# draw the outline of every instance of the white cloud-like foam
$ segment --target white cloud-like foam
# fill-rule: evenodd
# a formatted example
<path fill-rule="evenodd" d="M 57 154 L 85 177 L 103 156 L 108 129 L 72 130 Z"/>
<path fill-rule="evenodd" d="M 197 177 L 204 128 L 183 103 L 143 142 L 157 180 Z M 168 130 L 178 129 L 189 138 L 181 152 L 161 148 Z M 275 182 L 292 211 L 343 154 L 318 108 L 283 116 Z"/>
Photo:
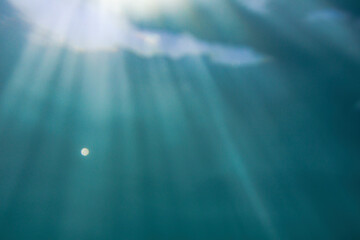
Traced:
<path fill-rule="evenodd" d="M 358 33 L 356 29 L 352 27 L 356 21 L 355 17 L 349 13 L 340 10 L 335 8 L 325 8 L 310 12 L 304 20 L 316 31 L 316 33 L 323 37 L 327 44 L 332 44 L 333 47 L 337 47 L 341 49 L 346 54 L 352 57 L 359 58 L 359 54 L 360 50 L 357 37 Z"/>
<path fill-rule="evenodd" d="M 254 11 L 252 12 L 262 13 L 266 13 L 268 10 L 268 6 L 269 0 L 237 0 L 238 3 L 243 6 L 249 10 Z"/>
<path fill-rule="evenodd" d="M 306 18 L 307 21 L 310 22 L 317 22 L 332 21 L 336 21 L 345 19 L 347 16 L 345 13 L 339 10 L 332 8 L 326 8 L 328 9 L 315 10 L 317 11 L 310 12 Z"/>
<path fill-rule="evenodd" d="M 50 2 L 47 0 L 34 0 L 30 1 L 14 0 L 10 0 L 18 10 L 22 13 L 22 17 L 32 26 L 32 32 L 29 38 L 33 41 L 42 44 L 55 44 L 76 50 L 83 51 L 116 51 L 120 49 L 131 51 L 140 55 L 148 57 L 159 55 L 166 56 L 175 59 L 181 58 L 187 56 L 207 56 L 214 62 L 221 64 L 236 65 L 255 64 L 264 61 L 266 57 L 247 47 L 228 46 L 218 43 L 210 43 L 196 38 L 190 34 L 182 33 L 177 34 L 164 31 L 144 30 L 138 28 L 130 22 L 128 18 L 124 15 L 119 14 L 119 11 L 112 11 L 105 8 L 101 8 L 98 1 L 84 1 L 54 0 Z"/>
<path fill-rule="evenodd" d="M 159 55 L 163 55 L 168 56 L 174 59 L 177 59 L 188 56 L 208 56 L 212 61 L 220 64 L 237 65 L 255 64 L 267 60 L 264 56 L 247 47 L 237 47 L 225 46 L 221 44 L 214 44 L 199 40 L 188 34 L 173 34 L 166 32 L 150 32 L 138 31 L 140 32 L 135 32 L 134 41 L 129 42 L 127 48 L 142 55 L 150 56 Z M 139 41 L 139 36 L 141 40 Z"/>

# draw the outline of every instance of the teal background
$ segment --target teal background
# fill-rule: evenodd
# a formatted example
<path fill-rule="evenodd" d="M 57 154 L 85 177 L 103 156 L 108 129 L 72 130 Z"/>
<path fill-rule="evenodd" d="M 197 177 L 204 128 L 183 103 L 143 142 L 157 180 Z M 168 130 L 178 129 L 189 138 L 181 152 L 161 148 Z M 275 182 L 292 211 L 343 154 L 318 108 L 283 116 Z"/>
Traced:
<path fill-rule="evenodd" d="M 274 14 L 266 19 L 234 5 L 232 1 L 224 1 L 219 13 L 196 9 L 181 20 L 164 17 L 154 22 L 137 22 L 139 26 L 166 29 L 170 31 L 188 31 L 203 39 L 234 44 L 247 44 L 272 57 L 272 61 L 256 65 L 235 67 L 215 64 L 206 57 L 191 56 L 176 60 L 161 56 L 145 58 L 126 51 L 111 53 L 77 53 L 68 49 L 51 46 L 29 46 L 26 37 L 30 30 L 6 1 L 0 2 L 1 16 L 8 20 L 0 25 L 0 239 L 125 239 L 182 239 L 360 239 L 360 127 L 359 8 L 355 1 L 334 1 L 321 3 L 345 11 L 353 17 L 340 23 L 308 24 L 301 20 L 312 8 L 311 1 L 283 2 L 273 6 Z M 90 155 L 85 158 L 79 154 L 82 147 L 90 148 Z"/>

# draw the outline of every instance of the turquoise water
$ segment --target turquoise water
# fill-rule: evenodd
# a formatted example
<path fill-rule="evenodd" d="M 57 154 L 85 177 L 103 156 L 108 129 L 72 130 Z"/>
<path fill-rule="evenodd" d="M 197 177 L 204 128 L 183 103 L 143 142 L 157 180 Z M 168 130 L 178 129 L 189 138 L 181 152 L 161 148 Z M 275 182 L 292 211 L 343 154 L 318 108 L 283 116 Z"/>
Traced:
<path fill-rule="evenodd" d="M 114 51 L 76 51 L 72 46 L 32 41 L 29 37 L 34 28 L 10 2 L 0 2 L 0 239 L 125 239 L 180 239 L 360 239 L 360 164 L 360 81 L 359 8 L 351 1 L 311 1 L 288 3 L 273 0 L 265 10 L 250 8 L 232 1 L 215 1 L 206 8 L 199 3 L 176 17 L 167 16 L 153 21 L 138 21 L 134 23 L 138 28 L 158 34 L 165 50 L 148 55 L 140 46 L 120 48 Z M 245 53 L 235 54 L 237 47 L 228 50 L 228 45 L 254 49 L 255 62 L 244 57 Z M 167 47 L 183 40 L 174 33 L 186 32 L 194 36 L 183 46 Z M 198 55 L 187 48 L 191 44 L 205 51 Z M 182 47 L 186 53 L 174 58 L 174 51 Z M 82 148 L 90 149 L 88 157 L 81 154 Z"/>

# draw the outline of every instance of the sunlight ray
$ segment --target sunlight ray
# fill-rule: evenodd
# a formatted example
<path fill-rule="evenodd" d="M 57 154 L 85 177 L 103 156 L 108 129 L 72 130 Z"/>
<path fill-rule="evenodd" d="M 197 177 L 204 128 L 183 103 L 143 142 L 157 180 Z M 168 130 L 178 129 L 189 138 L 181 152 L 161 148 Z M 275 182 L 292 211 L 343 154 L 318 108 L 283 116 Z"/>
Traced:
<path fill-rule="evenodd" d="M 215 126 L 214 130 L 218 132 L 222 146 L 225 151 L 224 153 L 230 167 L 236 171 L 256 211 L 260 219 L 261 220 L 271 236 L 277 240 L 276 231 L 271 222 L 270 218 L 258 192 L 249 175 L 246 168 L 243 164 L 241 159 L 241 155 L 238 151 L 229 133 L 230 129 L 228 129 L 227 124 L 224 118 L 225 111 L 220 95 L 219 95 L 216 87 L 213 82 L 213 79 L 208 70 L 208 68 L 201 59 L 195 59 L 192 61 L 195 74 L 199 75 L 199 79 L 203 89 L 207 89 L 204 91 L 206 100 L 211 108 L 212 116 Z"/>
<path fill-rule="evenodd" d="M 18 105 L 17 102 L 21 100 L 25 90 L 29 83 L 35 67 L 36 63 L 37 62 L 42 60 L 37 58 L 39 58 L 40 49 L 32 44 L 28 43 L 23 52 L 18 63 L 14 69 L 11 77 L 7 80 L 1 95 L 0 98 L 0 111 L 1 115 L 3 115 L 0 119 L 0 126 L 5 124 L 4 123 L 9 117 L 8 115 L 15 114 L 12 109 Z"/>

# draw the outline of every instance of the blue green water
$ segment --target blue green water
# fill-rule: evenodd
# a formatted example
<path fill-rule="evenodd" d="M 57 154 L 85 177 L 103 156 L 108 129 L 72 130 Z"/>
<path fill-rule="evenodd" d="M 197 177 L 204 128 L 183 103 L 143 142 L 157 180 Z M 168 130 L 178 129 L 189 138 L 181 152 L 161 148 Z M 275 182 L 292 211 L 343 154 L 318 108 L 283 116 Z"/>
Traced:
<path fill-rule="evenodd" d="M 109 52 L 75 51 L 69 47 L 31 42 L 28 37 L 33 28 L 7 0 L 0 3 L 0 240 L 58 239 L 95 240 L 110 239 L 136 240 L 235 239 L 360 239 L 360 9 L 355 1 L 297 1 L 289 3 L 279 0 L 273 0 L 265 12 L 226 0 L 216 1 L 216 7 L 208 9 L 199 4 L 182 17 L 164 17 L 152 22 L 138 21 L 136 27 L 169 33 L 189 32 L 208 47 L 204 55 L 189 54 L 176 58 L 166 51 L 150 56 L 126 49 Z M 212 58 L 213 44 L 250 47 L 266 60 L 255 63 L 240 63 L 237 55 L 225 55 L 225 48 L 218 48 L 218 58 Z M 81 156 L 81 149 L 87 147 L 91 153 L 87 156 Z M 177 35 L 164 37 L 172 44 Z"/>

